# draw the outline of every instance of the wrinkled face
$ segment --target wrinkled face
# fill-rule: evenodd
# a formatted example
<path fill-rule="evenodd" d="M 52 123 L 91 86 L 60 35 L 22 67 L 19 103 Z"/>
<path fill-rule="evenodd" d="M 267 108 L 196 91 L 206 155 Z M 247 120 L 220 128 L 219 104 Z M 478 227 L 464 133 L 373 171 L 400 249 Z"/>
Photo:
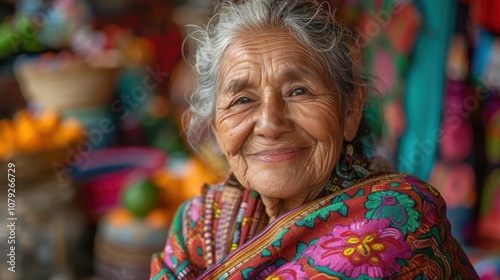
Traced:
<path fill-rule="evenodd" d="M 360 116 L 348 112 L 323 66 L 312 56 L 308 50 L 287 31 L 279 30 L 269 30 L 244 34 L 230 45 L 223 56 L 214 122 L 212 128 L 221 150 L 225 155 L 234 174 L 244 187 L 255 190 L 261 195 L 271 198 L 289 199 L 320 191 L 329 178 L 333 168 L 338 161 L 344 139 L 352 140 L 356 134 Z"/>

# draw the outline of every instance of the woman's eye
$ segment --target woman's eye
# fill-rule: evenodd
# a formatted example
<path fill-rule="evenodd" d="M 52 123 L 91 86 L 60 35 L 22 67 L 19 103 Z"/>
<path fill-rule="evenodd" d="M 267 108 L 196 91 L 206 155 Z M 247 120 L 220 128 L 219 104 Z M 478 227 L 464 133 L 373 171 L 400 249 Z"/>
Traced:
<path fill-rule="evenodd" d="M 243 104 L 247 103 L 251 101 L 252 100 L 247 97 L 240 97 L 242 98 L 238 98 L 234 103 L 235 104 Z"/>
<path fill-rule="evenodd" d="M 296 88 L 295 90 L 294 88 L 291 94 L 291 96 L 295 96 L 305 94 L 308 92 L 307 89 L 303 88 Z"/>

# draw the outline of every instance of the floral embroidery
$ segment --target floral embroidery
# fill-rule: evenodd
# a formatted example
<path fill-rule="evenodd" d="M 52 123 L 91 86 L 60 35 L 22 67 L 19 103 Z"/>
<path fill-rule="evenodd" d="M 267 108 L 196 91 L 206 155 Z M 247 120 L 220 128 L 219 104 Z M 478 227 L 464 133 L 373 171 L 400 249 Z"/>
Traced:
<path fill-rule="evenodd" d="M 201 212 L 200 208 L 201 206 L 200 199 L 197 198 L 192 200 L 192 207 L 190 212 L 189 213 L 193 222 L 198 222 L 198 221 L 201 217 Z"/>
<path fill-rule="evenodd" d="M 177 265 L 177 260 L 176 260 L 174 255 L 174 251 L 172 247 L 171 240 L 167 240 L 166 247 L 165 245 L 164 252 L 164 262 L 170 267 L 176 267 Z"/>
<path fill-rule="evenodd" d="M 215 228 L 204 228 L 204 221 L 213 214 L 215 201 L 207 204 L 208 199 L 221 199 L 223 189 L 216 189 L 214 193 L 205 192 L 202 199 L 192 200 L 183 206 L 175 219 L 163 254 L 155 256 L 152 263 L 152 278 L 159 279 L 246 279 L 322 279 L 340 280 L 402 278 L 409 279 L 431 278 L 436 279 L 479 279 L 463 250 L 450 234 L 449 223 L 444 214 L 445 207 L 444 200 L 418 179 L 406 175 L 390 174 L 368 179 L 357 188 L 350 189 L 318 199 L 317 206 L 308 205 L 299 212 L 292 212 L 295 216 L 283 216 L 281 223 L 275 223 L 269 226 L 269 231 L 262 231 L 259 240 L 265 240 L 265 244 L 259 244 L 257 239 L 247 241 L 255 244 L 241 248 L 240 253 L 227 256 L 215 265 L 216 269 L 208 269 L 207 258 L 214 250 L 207 251 L 204 242 L 212 240 L 205 237 L 206 232 L 217 231 L 220 221 L 209 223 Z M 265 213 L 260 200 L 250 200 L 242 193 L 241 199 L 249 209 L 256 208 L 254 214 L 247 215 L 249 224 L 254 224 L 255 230 L 246 231 L 247 238 L 253 236 L 267 225 L 267 220 L 263 219 L 256 225 L 261 214 Z M 239 230 L 228 234 L 227 238 L 244 233 Z M 237 206 L 230 214 L 237 217 Z M 210 234 L 209 238 L 218 237 Z"/>
<path fill-rule="evenodd" d="M 398 272 L 401 270 L 401 265 L 398 263 L 397 258 L 408 259 L 412 256 L 410 245 L 404 241 L 404 237 L 399 229 L 389 227 L 391 222 L 387 219 L 373 220 L 364 219 L 360 221 L 351 223 L 349 226 L 336 226 L 330 235 L 320 237 L 316 244 L 309 247 L 304 251 L 303 255 L 309 256 L 313 259 L 316 266 L 325 266 L 333 271 L 342 273 L 347 276 L 355 278 L 366 274 L 374 278 L 386 277 Z"/>
<path fill-rule="evenodd" d="M 274 265 L 268 267 L 261 273 L 257 279 L 276 280 L 286 280 L 290 279 L 299 280 L 303 280 L 307 279 L 304 271 L 302 266 L 296 262 L 289 262 L 277 267 Z"/>
<path fill-rule="evenodd" d="M 322 221 L 327 221 L 330 216 L 332 212 L 336 212 L 344 217 L 347 217 L 349 208 L 345 203 L 349 199 L 358 197 L 364 195 L 364 190 L 361 189 L 351 196 L 347 194 L 342 194 L 334 197 L 331 202 L 331 205 L 325 207 L 315 212 L 310 214 L 300 221 L 295 224 L 298 226 L 305 226 L 309 228 L 314 228 L 316 222 L 316 218 Z"/>
<path fill-rule="evenodd" d="M 368 195 L 365 205 L 366 209 L 368 210 L 365 217 L 370 219 L 383 218 L 389 219 L 391 223 L 391 226 L 395 227 L 401 230 L 405 235 L 409 232 L 415 232 L 420 226 L 420 222 L 421 214 L 413 208 L 415 205 L 415 201 L 406 194 L 395 191 L 379 191 Z"/>
<path fill-rule="evenodd" d="M 204 245 L 203 240 L 201 236 L 198 236 L 188 241 L 187 245 L 188 249 L 192 254 L 190 255 L 191 261 L 194 265 L 199 266 L 201 267 L 204 263 L 205 261 L 203 251 L 203 249 L 202 249 Z"/>
<path fill-rule="evenodd" d="M 272 243 L 271 242 L 272 246 L 277 247 L 281 247 L 282 245 L 283 236 L 287 233 L 288 233 L 290 229 L 288 228 L 285 229 L 281 232 L 279 234 L 276 239 L 276 241 L 275 239 Z"/>
<path fill-rule="evenodd" d="M 399 190 L 411 190 L 412 188 L 411 184 L 406 180 L 402 179 L 398 179 L 400 180 L 395 180 L 385 181 L 375 184 L 372 187 L 372 192 L 385 191 L 398 189 Z"/>

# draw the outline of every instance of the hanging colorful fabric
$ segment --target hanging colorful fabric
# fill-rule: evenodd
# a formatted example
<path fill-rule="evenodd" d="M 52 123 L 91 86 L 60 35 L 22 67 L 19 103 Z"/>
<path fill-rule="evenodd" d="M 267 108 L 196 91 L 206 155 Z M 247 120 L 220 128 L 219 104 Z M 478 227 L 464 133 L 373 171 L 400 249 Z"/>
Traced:
<path fill-rule="evenodd" d="M 472 19 L 476 22 L 481 26 L 493 32 L 500 33 L 500 20 L 497 18 L 500 13 L 500 1 L 496 0 L 472 0 L 470 1 L 472 9 L 471 8 Z"/>
<path fill-rule="evenodd" d="M 383 111 L 379 113 L 379 121 L 383 125 L 382 146 L 386 148 L 388 157 L 394 162 L 397 152 L 397 141 L 406 128 L 402 102 L 404 85 L 402 81 L 408 64 L 408 57 L 413 48 L 420 25 L 420 15 L 413 3 L 409 2 L 404 3 L 385 0 L 370 1 L 364 0 L 363 5 L 364 9 L 358 26 L 354 28 L 359 39 L 359 44 L 363 48 L 364 64 L 370 75 L 374 76 L 373 83 L 375 91 L 382 95 L 383 105 Z"/>
<path fill-rule="evenodd" d="M 439 149 L 441 158 L 449 162 L 459 162 L 464 160 L 471 155 L 474 140 L 473 129 L 469 116 L 473 113 L 467 102 L 468 98 L 472 96 L 468 84 L 463 81 L 457 81 L 447 80 L 446 93 L 444 105 L 443 118 L 441 128 L 441 135 L 439 143 Z"/>
<path fill-rule="evenodd" d="M 476 179 L 475 172 L 471 165 L 466 163 L 448 163 L 441 161 L 437 161 L 433 169 L 429 182 L 439 190 L 446 202 L 448 207 L 447 214 L 452 226 L 452 234 L 463 244 L 468 244 L 473 236 L 475 230 L 474 225 L 475 220 L 474 209 L 476 204 L 477 198 Z"/>
<path fill-rule="evenodd" d="M 472 75 L 475 81 L 478 85 L 489 89 L 493 88 L 500 89 L 500 36 L 496 36 L 496 35 L 481 28 L 477 33 L 478 34 L 476 40 L 477 42 L 475 47 L 472 65 Z"/>
<path fill-rule="evenodd" d="M 405 100 L 405 105 L 407 124 L 408 129 L 401 138 L 398 158 L 400 171 L 411 173 L 427 181 L 438 154 L 438 147 L 439 138 L 445 80 L 445 59 L 449 43 L 448 39 L 452 35 L 455 19 L 456 1 L 443 1 L 421 0 L 419 5 L 425 18 L 414 50 L 406 81 Z"/>

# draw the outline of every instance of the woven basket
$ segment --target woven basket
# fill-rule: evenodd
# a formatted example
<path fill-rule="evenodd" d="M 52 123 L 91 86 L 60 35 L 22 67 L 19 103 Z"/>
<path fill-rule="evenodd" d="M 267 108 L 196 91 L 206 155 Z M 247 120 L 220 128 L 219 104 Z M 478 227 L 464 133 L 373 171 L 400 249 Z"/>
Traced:
<path fill-rule="evenodd" d="M 9 158 L 4 160 L 0 160 L 0 164 L 6 168 L 10 162 L 15 165 L 15 172 L 14 174 L 18 183 L 28 183 L 44 181 L 47 179 L 52 180 L 61 180 L 68 176 L 58 177 L 54 168 L 54 164 L 65 165 L 69 165 L 66 161 L 67 153 L 66 149 L 57 149 L 59 150 L 37 152 L 35 153 L 22 153 L 16 154 Z M 0 185 L 6 184 L 7 179 L 5 182 L 0 182 Z"/>
<path fill-rule="evenodd" d="M 45 69 L 41 70 L 36 64 L 36 62 L 27 61 L 17 64 L 15 70 L 15 74 L 20 86 L 23 95 L 30 107 L 41 109 L 54 109 L 63 111 L 69 109 L 95 107 L 105 106 L 110 100 L 114 94 L 118 76 L 119 68 L 92 67 L 84 63 L 75 63 L 62 68 L 53 70 Z"/>

